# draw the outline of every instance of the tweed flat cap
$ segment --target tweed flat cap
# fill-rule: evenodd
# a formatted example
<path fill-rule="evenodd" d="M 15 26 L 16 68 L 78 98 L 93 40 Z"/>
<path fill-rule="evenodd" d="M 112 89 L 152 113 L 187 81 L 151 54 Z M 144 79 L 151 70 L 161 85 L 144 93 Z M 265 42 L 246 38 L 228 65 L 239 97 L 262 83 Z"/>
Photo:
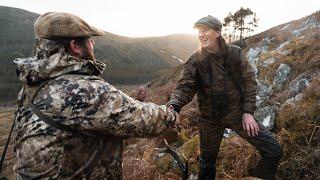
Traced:
<path fill-rule="evenodd" d="M 101 36 L 105 34 L 104 32 L 92 26 L 91 26 L 82 19 L 79 17 L 69 13 L 59 12 L 49 12 L 42 15 L 37 18 L 34 24 L 35 36 L 37 38 L 44 38 L 67 37 L 84 37 L 97 36 Z"/>
<path fill-rule="evenodd" d="M 213 28 L 213 29 L 221 31 L 222 27 L 222 23 L 216 18 L 210 15 L 207 16 L 202 18 L 197 21 L 194 25 L 195 28 L 199 27 L 197 26 L 205 25 Z"/>

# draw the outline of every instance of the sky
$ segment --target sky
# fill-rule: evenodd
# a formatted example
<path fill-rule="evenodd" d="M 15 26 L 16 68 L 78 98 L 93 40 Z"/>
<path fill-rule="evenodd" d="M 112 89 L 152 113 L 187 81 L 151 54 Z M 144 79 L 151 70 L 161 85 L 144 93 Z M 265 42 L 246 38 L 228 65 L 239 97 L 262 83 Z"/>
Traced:
<path fill-rule="evenodd" d="M 219 0 L 127 0 L 0 0 L 0 5 L 19 8 L 41 14 L 51 11 L 59 11 L 68 12 L 79 16 L 92 25 L 109 32 L 123 36 L 136 37 L 143 37 L 158 36 L 182 33 L 195 34 L 193 27 L 194 22 L 201 18 L 210 14 L 216 17 L 222 21 L 227 16 L 229 12 L 234 12 L 242 7 L 249 8 L 257 14 L 259 28 L 256 29 L 256 33 L 261 32 L 280 24 L 304 17 L 320 9 L 320 0 Z"/>

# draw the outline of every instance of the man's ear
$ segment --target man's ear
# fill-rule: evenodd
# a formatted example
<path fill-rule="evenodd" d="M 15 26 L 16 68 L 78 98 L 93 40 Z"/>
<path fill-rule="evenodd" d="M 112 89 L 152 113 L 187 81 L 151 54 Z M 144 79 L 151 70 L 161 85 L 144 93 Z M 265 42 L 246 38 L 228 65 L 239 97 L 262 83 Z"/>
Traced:
<path fill-rule="evenodd" d="M 220 37 L 221 35 L 221 31 L 215 31 L 216 33 L 215 34 L 216 38 Z"/>
<path fill-rule="evenodd" d="M 76 57 L 80 56 L 81 52 L 81 47 L 77 44 L 75 40 L 71 40 L 69 44 L 70 49 L 70 53 L 72 56 L 76 56 Z"/>

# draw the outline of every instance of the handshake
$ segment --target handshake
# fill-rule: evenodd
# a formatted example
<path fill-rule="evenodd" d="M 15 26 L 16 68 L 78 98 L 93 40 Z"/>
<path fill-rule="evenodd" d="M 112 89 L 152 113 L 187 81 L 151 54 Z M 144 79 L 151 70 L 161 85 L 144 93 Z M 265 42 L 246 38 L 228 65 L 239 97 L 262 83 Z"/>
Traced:
<path fill-rule="evenodd" d="M 180 131 L 180 123 L 179 116 L 178 112 L 174 109 L 173 105 L 169 104 L 166 104 L 167 108 L 171 111 L 171 116 L 168 117 L 166 121 L 166 126 L 170 128 L 170 129 L 174 129 Z M 148 96 L 148 88 L 144 85 L 140 85 L 142 86 L 138 86 L 138 88 L 134 91 L 133 95 L 134 99 L 138 100 L 139 101 L 144 102 Z"/>
<path fill-rule="evenodd" d="M 167 127 L 169 127 L 171 129 L 180 131 L 181 127 L 180 126 L 180 119 L 179 114 L 174 108 L 171 104 L 167 104 L 168 109 L 170 110 L 173 116 L 173 117 L 170 118 L 172 119 L 168 118 L 167 119 L 167 125 L 166 123 Z"/>

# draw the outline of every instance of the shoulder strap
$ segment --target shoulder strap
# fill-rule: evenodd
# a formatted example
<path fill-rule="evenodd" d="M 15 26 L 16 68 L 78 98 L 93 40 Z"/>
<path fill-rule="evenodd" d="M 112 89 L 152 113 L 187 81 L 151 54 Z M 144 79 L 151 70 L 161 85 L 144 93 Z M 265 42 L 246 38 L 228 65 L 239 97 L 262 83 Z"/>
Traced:
<path fill-rule="evenodd" d="M 35 106 L 34 101 L 35 98 L 38 93 L 42 87 L 43 87 L 51 81 L 52 80 L 50 80 L 43 82 L 34 92 L 30 101 L 30 106 L 32 110 L 32 112 L 38 116 L 41 120 L 50 126 L 60 130 L 70 132 L 74 134 L 81 136 L 89 137 L 100 138 L 96 135 L 88 134 L 85 134 L 81 132 L 66 125 L 60 123 L 56 121 L 50 117 L 44 114 Z M 80 173 L 86 172 L 88 178 L 93 171 L 95 166 L 98 165 L 99 158 L 102 154 L 104 150 L 105 148 L 106 150 L 106 143 L 104 143 L 103 139 L 100 139 L 100 143 L 99 148 L 96 149 L 85 164 L 79 169 L 78 169 L 72 177 L 66 179 L 73 179 L 78 176 L 82 174 Z"/>
<path fill-rule="evenodd" d="M 33 113 L 37 115 L 39 118 L 40 119 L 50 126 L 60 130 L 70 132 L 74 134 L 81 135 L 79 136 L 91 137 L 95 138 L 100 137 L 101 134 L 93 133 L 95 134 L 87 132 L 85 133 L 76 129 L 69 127 L 71 126 L 65 125 L 56 121 L 51 117 L 48 116 L 44 114 L 38 109 L 34 103 L 34 100 L 39 91 L 47 84 L 54 79 L 52 79 L 42 83 L 34 92 L 31 97 L 30 102 L 30 106 L 31 108 Z M 111 134 L 110 136 L 112 136 Z M 115 137 L 114 135 L 113 137 Z"/>
<path fill-rule="evenodd" d="M 51 81 L 51 80 L 43 82 L 37 89 L 36 89 L 31 97 L 30 102 L 30 106 L 32 110 L 32 112 L 38 116 L 39 118 L 40 119 L 50 126 L 60 130 L 69 132 L 77 134 L 79 134 L 82 136 L 83 134 L 68 126 L 60 123 L 56 121 L 50 117 L 44 114 L 35 106 L 34 101 L 35 98 L 38 93 L 42 88 L 43 87 Z"/>
<path fill-rule="evenodd" d="M 99 138 L 100 140 L 99 148 L 96 149 L 85 164 L 79 169 L 78 169 L 72 177 L 68 178 L 69 179 L 73 179 L 80 175 L 84 172 L 86 172 L 88 178 L 93 171 L 96 165 L 97 167 L 99 160 L 99 159 L 104 151 L 108 147 L 106 143 L 103 141 L 110 140 L 123 139 L 120 137 L 114 136 L 112 135 L 104 136 L 101 139 L 101 135 L 96 133 L 85 133 L 66 125 L 60 123 L 56 121 L 50 117 L 44 114 L 38 109 L 34 103 L 34 100 L 36 96 L 42 87 L 43 87 L 52 80 L 50 80 L 41 84 L 34 92 L 30 101 L 30 105 L 33 112 L 34 113 L 43 121 L 50 126 L 60 130 L 70 132 L 77 135 L 88 138 Z"/>
<path fill-rule="evenodd" d="M 94 151 L 88 160 L 81 168 L 77 170 L 73 176 L 67 179 L 74 179 L 74 178 L 79 176 L 80 175 L 84 172 L 86 172 L 87 178 L 88 178 L 93 171 L 95 167 L 96 165 L 97 167 L 100 158 L 105 149 L 107 149 L 107 145 L 104 141 L 109 140 L 121 139 L 120 137 L 112 136 L 113 135 L 108 136 L 104 136 L 101 139 L 101 135 L 96 133 L 85 133 L 66 125 L 60 123 L 56 121 L 52 118 L 44 114 L 38 109 L 34 103 L 34 100 L 40 89 L 53 80 L 46 81 L 41 84 L 34 92 L 31 98 L 30 102 L 30 106 L 33 112 L 34 113 L 44 122 L 50 126 L 60 130 L 70 132 L 77 135 L 88 138 L 96 138 L 100 139 L 100 143 L 98 148 Z"/>
<path fill-rule="evenodd" d="M 77 130 L 63 124 L 59 123 L 51 118 L 51 117 L 47 116 L 40 111 L 34 104 L 33 102 L 35 97 L 38 93 L 42 87 L 43 87 L 50 81 L 54 80 L 55 79 L 51 79 L 42 83 L 34 92 L 31 98 L 30 102 L 30 106 L 33 112 L 34 113 L 43 121 L 50 126 L 51 126 L 60 130 L 66 131 L 80 135 L 80 136 L 93 137 L 97 138 L 100 135 L 85 134 Z M 88 176 L 89 177 L 91 173 L 92 173 L 94 168 L 97 164 L 99 160 L 99 158 L 103 152 L 107 147 L 105 143 L 103 141 L 109 139 L 120 138 L 118 137 L 113 136 L 111 137 L 104 137 L 104 139 L 105 140 L 101 139 L 100 142 L 99 148 L 94 151 L 92 155 L 89 159 L 90 160 L 85 163 L 85 165 L 80 168 L 71 179 L 81 174 L 81 173 L 86 171 Z M 7 150 L 11 137 L 15 124 L 16 118 L 18 117 L 15 117 L 15 118 L 12 125 L 5 147 L 1 157 L 0 164 L 0 174 L 2 173 L 3 165 L 3 164 Z M 6 177 L 2 176 L 0 176 L 1 180 L 3 179 L 7 179 Z"/>

